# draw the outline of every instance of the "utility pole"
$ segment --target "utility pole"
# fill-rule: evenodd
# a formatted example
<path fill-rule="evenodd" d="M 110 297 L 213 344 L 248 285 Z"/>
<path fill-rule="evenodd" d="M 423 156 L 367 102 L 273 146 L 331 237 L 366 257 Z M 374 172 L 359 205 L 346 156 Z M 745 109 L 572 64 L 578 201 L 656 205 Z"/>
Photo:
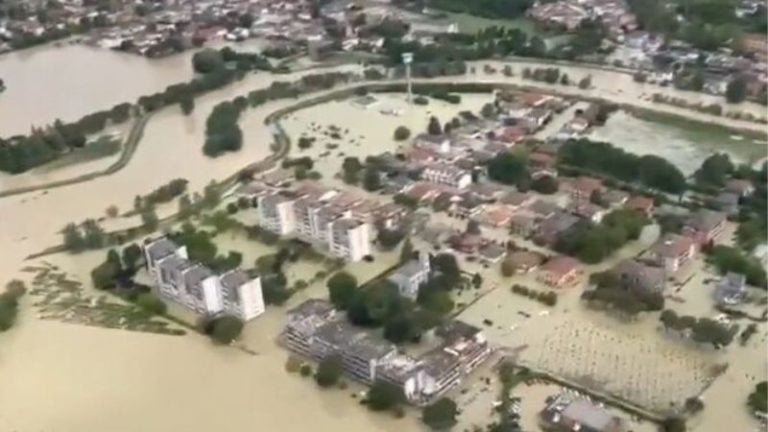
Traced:
<path fill-rule="evenodd" d="M 407 100 L 409 104 L 412 103 L 412 93 L 411 70 L 411 64 L 413 60 L 413 53 L 403 53 L 402 56 L 403 63 L 405 66 L 407 86 Z"/>

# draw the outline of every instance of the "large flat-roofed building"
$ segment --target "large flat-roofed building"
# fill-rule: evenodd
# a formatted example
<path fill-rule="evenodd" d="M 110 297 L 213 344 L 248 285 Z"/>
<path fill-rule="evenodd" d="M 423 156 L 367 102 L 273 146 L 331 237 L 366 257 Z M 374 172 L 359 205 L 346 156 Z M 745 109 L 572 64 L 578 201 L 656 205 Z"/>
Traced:
<path fill-rule="evenodd" d="M 540 419 L 544 429 L 556 432 L 569 432 L 573 431 L 586 432 L 622 432 L 624 428 L 620 418 L 612 415 L 603 408 L 593 404 L 590 400 L 583 398 L 575 398 L 567 394 L 560 394 L 541 412 Z"/>
<path fill-rule="evenodd" d="M 204 265 L 190 261 L 187 256 L 186 248 L 178 246 L 168 238 L 164 237 L 144 244 L 144 253 L 149 273 L 154 277 L 158 294 L 163 298 L 179 304 L 197 313 L 206 315 L 229 314 L 247 321 L 260 315 L 265 310 L 260 279 L 250 277 L 241 270 L 237 269 L 218 275 Z"/>
<path fill-rule="evenodd" d="M 356 327 L 349 323 L 342 314 L 337 314 L 329 302 L 322 300 L 309 300 L 288 312 L 288 321 L 281 339 L 288 348 L 297 353 L 319 361 L 329 356 L 340 355 L 345 373 L 353 379 L 368 384 L 378 380 L 384 380 L 399 385 L 410 402 L 419 405 L 428 404 L 461 382 L 463 378 L 490 356 L 491 350 L 479 329 L 458 321 L 445 326 L 436 332 L 443 341 L 441 345 L 418 357 L 399 353 L 397 347 L 369 330 Z"/>
<path fill-rule="evenodd" d="M 258 206 L 259 222 L 261 226 L 268 230 L 280 235 L 286 235 L 293 232 L 296 227 L 296 219 L 294 209 L 295 199 L 291 197 L 278 193 L 274 193 L 269 195 L 258 197 Z"/>

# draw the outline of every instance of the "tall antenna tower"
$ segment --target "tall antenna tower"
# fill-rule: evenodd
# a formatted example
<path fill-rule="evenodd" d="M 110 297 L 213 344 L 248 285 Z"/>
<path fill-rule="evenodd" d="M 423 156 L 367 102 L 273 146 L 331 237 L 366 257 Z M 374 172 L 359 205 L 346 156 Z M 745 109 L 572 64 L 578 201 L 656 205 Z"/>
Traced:
<path fill-rule="evenodd" d="M 407 86 L 407 100 L 409 104 L 412 102 L 412 93 L 411 70 L 411 64 L 413 60 L 413 53 L 403 53 L 402 56 L 403 63 L 405 66 Z"/>

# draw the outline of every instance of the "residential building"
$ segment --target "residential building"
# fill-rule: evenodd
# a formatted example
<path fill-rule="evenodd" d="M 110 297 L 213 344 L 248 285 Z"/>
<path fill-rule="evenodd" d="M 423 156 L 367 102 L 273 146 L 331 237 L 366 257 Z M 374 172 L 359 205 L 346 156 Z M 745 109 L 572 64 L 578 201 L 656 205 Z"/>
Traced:
<path fill-rule="evenodd" d="M 640 195 L 635 195 L 628 199 L 625 205 L 627 208 L 635 210 L 643 213 L 650 218 L 653 214 L 654 208 L 654 202 L 652 198 Z"/>
<path fill-rule="evenodd" d="M 388 277 L 388 280 L 398 287 L 398 292 L 403 296 L 411 299 L 416 300 L 418 296 L 419 288 L 428 281 L 431 268 L 429 256 L 427 253 L 421 252 L 418 258 L 410 260 L 398 268 L 393 274 Z"/>
<path fill-rule="evenodd" d="M 422 179 L 434 183 L 449 186 L 454 188 L 461 189 L 468 187 L 472 182 L 472 177 L 471 172 L 456 167 L 452 165 L 442 164 L 435 164 L 424 169 L 421 175 Z"/>
<path fill-rule="evenodd" d="M 180 247 L 167 238 L 163 237 L 144 244 L 144 253 L 149 273 L 156 280 L 156 290 L 161 297 L 179 304 L 197 313 L 206 315 L 229 314 L 247 321 L 256 317 L 263 313 L 265 308 L 263 299 L 260 278 L 250 278 L 243 270 L 237 269 L 218 275 L 203 265 L 189 260 L 187 254 L 186 247 Z"/>
<path fill-rule="evenodd" d="M 543 429 L 555 432 L 570 432 L 574 431 L 585 432 L 622 432 L 624 428 L 621 419 L 609 413 L 606 409 L 596 405 L 591 400 L 580 397 L 575 397 L 568 393 L 564 393 L 554 398 L 551 402 L 540 414 L 541 425 Z"/>
<path fill-rule="evenodd" d="M 516 251 L 508 255 L 505 261 L 505 266 L 507 262 L 514 270 L 515 274 L 525 274 L 537 268 L 543 262 L 543 257 L 538 253 L 527 251 Z"/>
<path fill-rule="evenodd" d="M 731 272 L 729 272 L 719 281 L 715 289 L 714 294 L 715 300 L 722 305 L 734 305 L 740 303 L 746 295 L 746 277 L 742 274 Z"/>
<path fill-rule="evenodd" d="M 736 216 L 739 212 L 739 202 L 740 198 L 738 194 L 730 192 L 725 191 L 719 193 L 714 199 L 714 203 L 720 211 L 725 213 L 730 216 Z"/>
<path fill-rule="evenodd" d="M 533 239 L 536 244 L 552 247 L 556 244 L 560 237 L 567 233 L 570 230 L 579 222 L 580 218 L 576 216 L 560 211 L 540 222 L 534 235 Z"/>
<path fill-rule="evenodd" d="M 534 152 L 529 155 L 528 161 L 530 168 L 532 178 L 536 179 L 543 176 L 557 177 L 556 163 L 556 159 L 555 156 L 546 153 L 538 152 Z"/>
<path fill-rule="evenodd" d="M 329 247 L 331 252 L 336 256 L 354 261 L 358 261 L 367 255 L 371 254 L 371 225 L 352 218 L 343 218 L 335 221 L 330 224 L 329 233 Z"/>
<path fill-rule="evenodd" d="M 683 229 L 683 233 L 693 238 L 700 245 L 708 244 L 714 240 L 724 229 L 727 216 L 723 213 L 702 209 L 691 215 L 686 222 Z"/>
<path fill-rule="evenodd" d="M 506 256 L 507 249 L 501 245 L 493 242 L 488 242 L 483 244 L 478 251 L 480 256 L 484 262 L 489 263 L 496 263 Z"/>
<path fill-rule="evenodd" d="M 661 293 L 665 290 L 666 284 L 666 275 L 664 269 L 660 267 L 652 267 L 635 260 L 630 259 L 621 262 L 612 270 L 620 279 L 625 288 L 647 293 Z"/>
<path fill-rule="evenodd" d="M 594 192 L 603 190 L 603 185 L 601 180 L 596 178 L 581 176 L 574 180 L 571 185 L 571 197 L 575 200 L 589 200 Z"/>
<path fill-rule="evenodd" d="M 669 273 L 675 273 L 695 256 L 696 252 L 696 242 L 690 237 L 670 233 L 661 238 L 650 250 L 651 258 L 655 261 L 657 265 L 661 266 Z"/>
<path fill-rule="evenodd" d="M 747 180 L 737 179 L 731 179 L 726 182 L 725 190 L 729 192 L 737 194 L 741 197 L 745 197 L 752 194 L 755 189 L 751 182 Z"/>
<path fill-rule="evenodd" d="M 523 237 L 527 237 L 531 235 L 536 230 L 537 226 L 536 219 L 532 216 L 524 214 L 516 214 L 511 217 L 509 224 L 511 233 Z"/>
<path fill-rule="evenodd" d="M 436 329 L 435 333 L 443 342 L 437 347 L 418 357 L 398 353 L 398 348 L 369 330 L 354 327 L 325 300 L 309 300 L 288 312 L 288 321 L 281 336 L 281 341 L 292 351 L 318 361 L 336 355 L 340 357 L 345 375 L 368 385 L 378 380 L 385 380 L 401 387 L 408 401 L 418 405 L 426 405 L 460 383 L 462 379 L 489 357 L 491 350 L 484 336 L 479 329 L 461 322 L 453 322 Z"/>
<path fill-rule="evenodd" d="M 601 222 L 603 218 L 606 214 L 606 210 L 599 206 L 588 201 L 579 200 L 571 203 L 568 208 L 570 212 L 591 222 L 596 224 Z"/>
<path fill-rule="evenodd" d="M 294 210 L 294 198 L 285 195 L 280 193 L 275 193 L 268 195 L 258 197 L 258 213 L 260 226 L 279 235 L 286 235 L 293 232 L 296 227 L 296 222 Z"/>
<path fill-rule="evenodd" d="M 600 196 L 602 204 L 611 209 L 618 208 L 626 204 L 629 198 L 629 194 L 621 190 L 614 189 L 610 189 L 603 192 Z"/>
<path fill-rule="evenodd" d="M 562 288 L 573 284 L 576 280 L 579 274 L 579 268 L 577 259 L 566 256 L 556 256 L 547 261 L 541 268 L 537 279 L 549 286 L 557 288 Z"/>
<path fill-rule="evenodd" d="M 480 216 L 480 221 L 484 224 L 494 227 L 504 227 L 508 226 L 514 214 L 513 210 L 504 205 L 490 205 L 485 208 Z"/>

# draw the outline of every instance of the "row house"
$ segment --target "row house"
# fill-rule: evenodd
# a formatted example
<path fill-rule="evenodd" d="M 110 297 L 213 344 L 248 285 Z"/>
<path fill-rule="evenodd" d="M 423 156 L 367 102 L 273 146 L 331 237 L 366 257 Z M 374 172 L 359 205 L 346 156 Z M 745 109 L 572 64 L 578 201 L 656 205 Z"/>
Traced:
<path fill-rule="evenodd" d="M 265 308 L 260 279 L 249 277 L 243 270 L 235 269 L 219 275 L 201 264 L 192 262 L 188 258 L 186 247 L 177 245 L 168 238 L 163 237 L 144 244 L 144 252 L 149 274 L 155 279 L 157 293 L 163 298 L 181 305 L 199 314 L 208 315 L 229 314 L 246 321 L 255 318 L 264 312 Z"/>
<path fill-rule="evenodd" d="M 444 185 L 458 189 L 463 189 L 469 186 L 472 182 L 472 175 L 470 171 L 458 168 L 456 166 L 445 164 L 436 164 L 425 168 L 421 175 L 422 179 L 429 182 Z"/>

